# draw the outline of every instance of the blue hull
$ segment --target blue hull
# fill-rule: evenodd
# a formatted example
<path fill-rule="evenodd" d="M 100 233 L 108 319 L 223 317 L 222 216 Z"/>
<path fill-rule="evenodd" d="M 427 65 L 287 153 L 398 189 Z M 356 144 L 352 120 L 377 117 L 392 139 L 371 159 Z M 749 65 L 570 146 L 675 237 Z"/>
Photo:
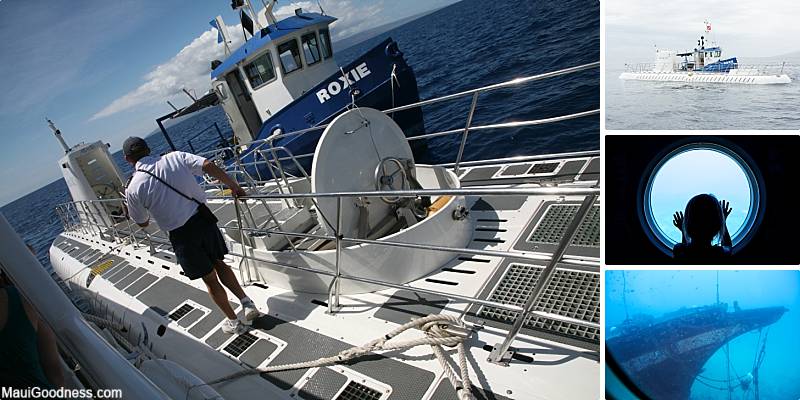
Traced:
<path fill-rule="evenodd" d="M 351 105 L 351 94 L 355 93 L 355 103 L 361 107 L 368 107 L 382 110 L 420 101 L 415 74 L 392 39 L 389 38 L 341 69 L 348 75 L 335 74 L 329 77 L 275 114 L 262 125 L 257 139 L 265 139 L 278 129 L 285 133 L 291 132 L 329 123 Z M 305 170 L 310 173 L 313 155 L 324 128 L 298 135 L 277 139 L 273 145 L 288 148 L 294 156 L 310 155 L 298 159 Z M 395 113 L 393 117 L 408 137 L 414 136 L 424 133 L 424 121 L 421 109 L 416 108 Z M 254 177 L 265 179 L 273 178 L 268 169 L 262 165 L 257 169 L 253 167 L 247 167 L 248 172 Z M 243 164 L 252 163 L 257 160 L 263 161 L 263 156 L 245 152 L 240 158 Z M 283 168 L 297 175 L 300 171 L 289 161 L 282 161 Z M 391 75 L 394 68 L 396 77 L 393 85 Z M 351 72 L 355 70 L 361 71 L 361 74 Z M 278 154 L 279 159 L 287 154 Z M 370 72 L 364 74 L 365 69 Z"/>

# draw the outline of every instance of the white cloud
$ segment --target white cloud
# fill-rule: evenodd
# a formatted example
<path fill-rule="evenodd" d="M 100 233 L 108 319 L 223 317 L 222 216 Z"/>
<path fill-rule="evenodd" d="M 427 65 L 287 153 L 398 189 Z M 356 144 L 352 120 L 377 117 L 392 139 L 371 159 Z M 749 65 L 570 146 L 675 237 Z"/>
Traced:
<path fill-rule="evenodd" d="M 359 32 L 373 28 L 388 22 L 383 17 L 379 15 L 384 9 L 384 1 L 370 1 L 366 4 L 361 3 L 357 5 L 353 4 L 353 0 L 340 0 L 338 1 L 325 1 L 321 3 L 326 14 L 337 18 L 338 20 L 331 25 L 332 34 L 334 39 L 341 39 Z M 295 1 L 275 9 L 274 13 L 279 20 L 288 16 L 294 15 L 294 10 L 298 8 L 302 8 L 304 12 L 319 12 L 319 8 L 316 1 Z"/>
<path fill-rule="evenodd" d="M 90 121 L 106 117 L 122 111 L 149 104 L 161 104 L 177 96 L 186 99 L 181 89 L 195 90 L 198 96 L 210 89 L 210 64 L 211 60 L 224 58 L 224 47 L 216 42 L 217 34 L 216 29 L 209 29 L 186 46 L 175 56 L 166 62 L 157 66 L 150 72 L 144 76 L 144 83 L 132 91 L 116 99 L 91 117 Z M 372 2 L 367 5 L 360 4 L 357 6 L 350 0 L 323 3 L 326 14 L 334 16 L 339 19 L 331 25 L 334 38 L 342 38 L 386 23 L 379 15 L 383 8 L 383 2 Z M 275 9 L 274 12 L 279 20 L 287 16 L 293 15 L 297 7 L 309 12 L 319 12 L 315 1 L 298 1 Z M 234 41 L 232 48 L 238 47 L 242 42 L 241 24 L 228 26 L 229 38 Z"/>
<path fill-rule="evenodd" d="M 178 95 L 184 96 L 181 89 L 185 88 L 190 91 L 194 90 L 199 97 L 210 88 L 210 61 L 224 58 L 224 46 L 217 43 L 217 30 L 210 29 L 196 38 L 176 55 L 166 62 L 157 66 L 150 72 L 144 76 L 145 82 L 134 90 L 115 100 L 91 117 L 90 121 L 105 117 L 137 106 L 164 102 Z M 241 42 L 241 35 L 231 34 L 229 39 L 233 41 L 233 46 L 238 46 Z M 240 25 L 227 27 L 230 34 L 242 29 Z"/>

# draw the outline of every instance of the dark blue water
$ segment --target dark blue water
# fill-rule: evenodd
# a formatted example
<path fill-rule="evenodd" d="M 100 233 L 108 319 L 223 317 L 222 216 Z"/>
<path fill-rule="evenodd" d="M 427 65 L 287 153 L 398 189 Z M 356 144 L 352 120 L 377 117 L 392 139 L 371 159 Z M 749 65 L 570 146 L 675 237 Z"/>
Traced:
<path fill-rule="evenodd" d="M 756 308 L 782 306 L 789 309 L 779 320 L 762 331 L 767 337 L 764 360 L 758 372 L 760 384 L 760 399 L 800 399 L 800 382 L 798 378 L 797 357 L 800 353 L 797 330 L 800 326 L 800 271 L 719 271 L 719 302 L 728 304 L 731 313 L 734 300 L 743 310 Z M 717 271 L 678 271 L 606 271 L 605 306 L 606 335 L 612 334 L 628 315 L 632 317 L 641 314 L 657 317 L 683 308 L 716 304 L 717 294 Z M 690 399 L 728 399 L 727 384 L 719 382 L 727 380 L 727 358 L 721 348 L 706 363 L 699 379 L 692 386 Z M 759 331 L 752 331 L 729 341 L 731 376 L 744 376 L 753 371 L 754 360 L 758 351 Z M 732 399 L 753 399 L 755 395 L 752 385 L 748 390 L 736 384 L 734 379 Z"/>
<path fill-rule="evenodd" d="M 491 2 L 466 0 L 432 13 L 344 50 L 337 49 L 336 59 L 343 65 L 388 36 L 396 40 L 416 73 L 421 99 L 430 98 L 522 77 L 599 61 L 599 1 L 569 0 L 557 2 L 517 1 Z M 599 108 L 599 70 L 595 69 L 483 94 L 480 98 L 473 121 L 476 125 L 552 117 Z M 593 116 L 574 120 L 532 127 L 474 132 L 470 134 L 464 154 L 464 160 L 599 149 L 599 117 Z M 47 249 L 61 228 L 53 209 L 55 205 L 70 200 L 64 181 L 58 180 L 3 207 L 2 211 L 24 239 L 34 247 L 40 260 L 47 266 Z M 230 137 L 230 128 L 221 109 L 213 108 L 168 128 L 176 147 L 189 151 L 188 139 L 216 122 L 225 136 Z M 426 130 L 432 132 L 464 127 L 470 102 L 468 98 L 424 107 Z M 418 156 L 420 162 L 431 163 L 455 161 L 460 135 L 430 139 L 427 152 Z M 191 141 L 196 151 L 213 149 L 220 138 L 212 128 Z M 161 153 L 169 149 L 161 134 L 153 134 L 147 139 L 154 152 Z M 126 174 L 131 171 L 117 152 L 114 156 Z"/>

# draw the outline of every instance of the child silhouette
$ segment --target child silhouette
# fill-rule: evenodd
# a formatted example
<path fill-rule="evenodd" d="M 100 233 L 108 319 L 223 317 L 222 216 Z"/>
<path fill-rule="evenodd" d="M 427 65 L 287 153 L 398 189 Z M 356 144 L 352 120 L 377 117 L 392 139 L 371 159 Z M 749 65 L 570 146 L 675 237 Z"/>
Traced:
<path fill-rule="evenodd" d="M 677 260 L 687 263 L 695 262 L 702 263 L 724 262 L 731 254 L 731 239 L 726 226 L 726 219 L 732 210 L 728 202 L 724 200 L 720 201 L 714 196 L 710 194 L 701 194 L 692 198 L 687 204 L 684 212 L 677 211 L 674 215 L 673 223 L 682 233 L 682 241 L 673 247 L 673 257 Z M 714 244 L 715 238 L 719 238 L 719 244 Z"/>

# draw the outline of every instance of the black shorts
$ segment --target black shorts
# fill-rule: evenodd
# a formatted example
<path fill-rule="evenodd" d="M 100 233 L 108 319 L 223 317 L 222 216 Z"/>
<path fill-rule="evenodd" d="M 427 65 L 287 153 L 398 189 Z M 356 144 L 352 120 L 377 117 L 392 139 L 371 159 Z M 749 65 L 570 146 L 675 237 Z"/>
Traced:
<path fill-rule="evenodd" d="M 191 279 L 200 278 L 213 271 L 215 261 L 222 260 L 228 252 L 228 248 L 220 231 L 216 224 L 210 222 L 203 218 L 200 213 L 195 213 L 184 225 L 169 232 L 169 238 L 178 261 L 186 276 Z"/>

